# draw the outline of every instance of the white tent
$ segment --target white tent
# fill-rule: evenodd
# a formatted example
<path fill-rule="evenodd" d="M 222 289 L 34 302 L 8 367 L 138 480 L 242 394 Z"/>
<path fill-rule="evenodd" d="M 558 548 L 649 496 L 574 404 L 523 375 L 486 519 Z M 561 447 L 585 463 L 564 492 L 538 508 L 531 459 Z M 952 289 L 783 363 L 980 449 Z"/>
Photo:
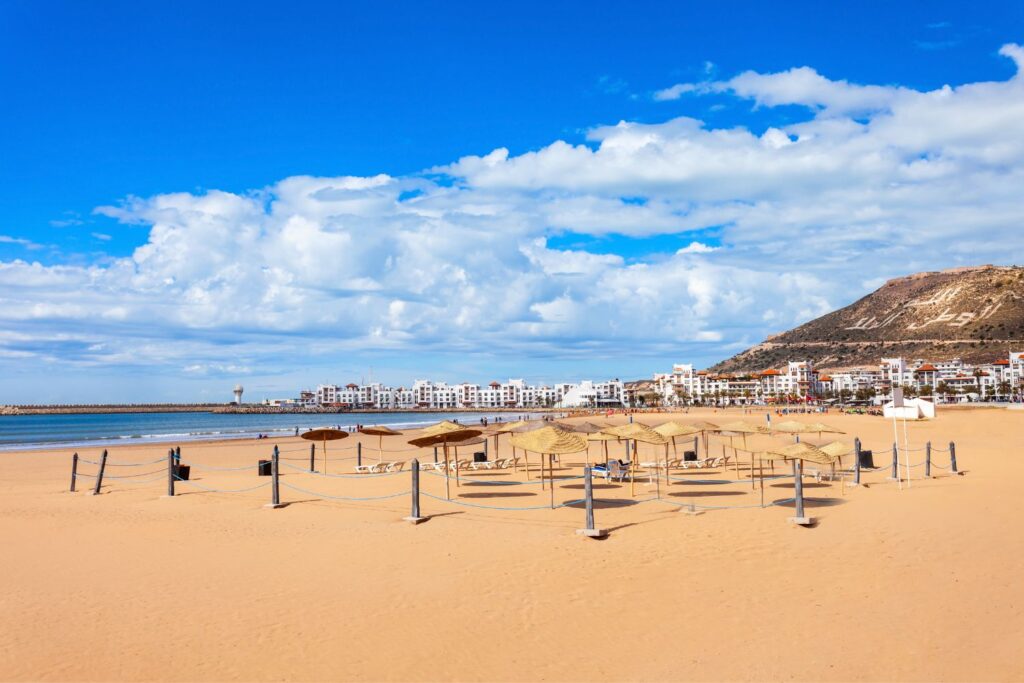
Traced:
<path fill-rule="evenodd" d="M 886 403 L 883 408 L 883 413 L 886 418 L 895 418 L 911 420 L 936 418 L 935 403 L 919 398 L 913 399 L 905 399 L 903 402 L 903 407 L 895 408 L 893 402 Z"/>

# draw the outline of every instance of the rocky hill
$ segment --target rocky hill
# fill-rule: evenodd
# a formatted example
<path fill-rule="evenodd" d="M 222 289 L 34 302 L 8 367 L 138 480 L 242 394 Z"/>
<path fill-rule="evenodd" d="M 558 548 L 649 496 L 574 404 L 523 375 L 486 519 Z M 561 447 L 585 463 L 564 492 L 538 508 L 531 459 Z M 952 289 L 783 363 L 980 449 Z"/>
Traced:
<path fill-rule="evenodd" d="M 891 280 L 874 292 L 848 306 L 811 321 L 787 332 L 769 337 L 762 343 L 712 367 L 712 371 L 731 372 L 758 370 L 779 366 L 789 360 L 812 359 L 817 367 L 832 370 L 861 366 L 877 366 L 881 357 L 923 358 L 935 361 L 959 356 L 968 362 L 988 362 L 1006 355 L 1009 347 L 1024 351 L 1024 267 L 981 266 L 917 274 Z"/>

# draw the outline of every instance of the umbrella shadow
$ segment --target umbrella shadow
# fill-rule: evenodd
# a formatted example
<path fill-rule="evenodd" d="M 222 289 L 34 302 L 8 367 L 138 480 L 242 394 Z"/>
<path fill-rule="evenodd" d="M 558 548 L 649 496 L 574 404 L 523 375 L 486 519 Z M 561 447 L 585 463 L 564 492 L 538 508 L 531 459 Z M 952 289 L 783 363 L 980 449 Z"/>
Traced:
<path fill-rule="evenodd" d="M 740 496 L 747 495 L 743 492 L 735 491 L 687 491 L 685 492 L 671 492 L 667 494 L 672 497 L 689 498 L 715 497 L 732 496 Z"/>
<path fill-rule="evenodd" d="M 478 498 L 482 499 L 487 498 L 511 498 L 534 497 L 538 495 L 537 493 L 522 492 L 487 493 L 482 492 L 475 492 L 471 493 L 460 493 L 457 497 L 464 498 Z"/>
<path fill-rule="evenodd" d="M 621 500 L 601 499 L 595 498 L 593 501 L 593 507 L 595 510 L 604 509 L 613 509 L 638 505 L 640 501 L 628 500 Z M 585 509 L 585 501 L 575 501 L 564 505 L 564 507 L 579 509 Z"/>
<path fill-rule="evenodd" d="M 845 504 L 845 500 L 837 498 L 826 498 L 804 497 L 804 507 L 808 508 L 829 507 Z M 791 498 L 789 499 L 781 499 L 772 501 L 771 505 L 789 508 L 795 508 L 795 500 Z"/>
<path fill-rule="evenodd" d="M 594 483 L 591 488 L 595 490 L 610 489 L 620 489 L 624 486 L 615 484 L 604 484 Z M 572 489 L 581 490 L 585 489 L 585 484 L 567 484 L 559 487 L 565 489 Z"/>
<path fill-rule="evenodd" d="M 803 482 L 803 489 L 814 488 L 827 488 L 833 485 L 832 484 L 815 482 Z M 796 485 L 792 482 L 782 482 L 780 483 L 770 484 L 771 487 L 776 488 L 784 488 L 793 489 Z"/>

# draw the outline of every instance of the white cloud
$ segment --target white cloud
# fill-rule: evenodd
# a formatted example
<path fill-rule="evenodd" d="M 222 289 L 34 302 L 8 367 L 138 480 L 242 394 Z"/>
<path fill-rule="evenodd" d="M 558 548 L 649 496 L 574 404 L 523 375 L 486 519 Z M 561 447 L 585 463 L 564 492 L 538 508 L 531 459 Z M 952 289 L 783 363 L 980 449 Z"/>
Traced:
<path fill-rule="evenodd" d="M 28 239 L 22 238 L 18 238 L 6 235 L 0 235 L 0 244 L 10 244 L 20 246 L 29 250 L 38 250 L 43 248 L 43 245 L 38 244 Z"/>
<path fill-rule="evenodd" d="M 677 250 L 676 254 L 680 255 L 685 254 L 705 254 L 714 252 L 719 250 L 721 248 L 708 245 L 700 242 L 694 241 L 687 246 Z"/>
<path fill-rule="evenodd" d="M 98 214 L 149 227 L 148 241 L 130 256 L 87 267 L 0 261 L 0 327 L 20 336 L 0 338 L 0 356 L 103 365 L 145 364 L 205 373 L 286 364 L 298 356 L 393 350 L 410 353 L 439 351 L 591 357 L 644 352 L 678 358 L 702 343 L 709 359 L 824 312 L 864 292 L 865 283 L 915 270 L 991 262 L 1024 252 L 1024 79 L 977 83 L 926 91 L 828 80 L 807 67 L 774 74 L 747 73 L 692 90 L 714 89 L 767 107 L 795 103 L 809 107 L 805 120 L 757 134 L 744 127 L 716 129 L 689 117 L 652 125 L 626 122 L 592 129 L 584 145 L 560 141 L 517 156 L 502 148 L 408 177 L 292 177 L 248 193 L 163 194 L 96 209 Z M 549 238 L 567 231 L 605 242 L 617 253 L 550 247 Z M 674 253 L 646 254 L 643 239 L 669 234 L 689 244 Z M 1000 52 L 1020 63 L 1022 48 L 1011 44 Z"/>

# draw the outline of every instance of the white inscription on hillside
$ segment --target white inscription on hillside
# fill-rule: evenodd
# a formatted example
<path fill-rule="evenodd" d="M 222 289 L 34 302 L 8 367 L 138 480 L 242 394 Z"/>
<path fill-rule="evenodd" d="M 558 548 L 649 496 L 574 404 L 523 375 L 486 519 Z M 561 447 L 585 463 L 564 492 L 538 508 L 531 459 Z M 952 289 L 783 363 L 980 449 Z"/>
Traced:
<path fill-rule="evenodd" d="M 930 319 L 920 322 L 908 322 L 904 328 L 908 330 L 920 330 L 936 324 L 959 328 L 971 323 L 989 318 L 999 310 L 1007 298 L 1016 300 L 1022 298 L 1014 292 L 1007 291 L 990 301 L 980 310 L 957 310 L 951 305 L 946 305 L 942 313 Z M 962 286 L 951 286 L 942 289 L 925 298 L 912 300 L 880 320 L 875 316 L 861 318 L 854 325 L 844 328 L 848 330 L 872 330 L 887 327 L 893 323 L 909 309 L 945 304 L 953 304 L 956 297 L 963 288 Z"/>

